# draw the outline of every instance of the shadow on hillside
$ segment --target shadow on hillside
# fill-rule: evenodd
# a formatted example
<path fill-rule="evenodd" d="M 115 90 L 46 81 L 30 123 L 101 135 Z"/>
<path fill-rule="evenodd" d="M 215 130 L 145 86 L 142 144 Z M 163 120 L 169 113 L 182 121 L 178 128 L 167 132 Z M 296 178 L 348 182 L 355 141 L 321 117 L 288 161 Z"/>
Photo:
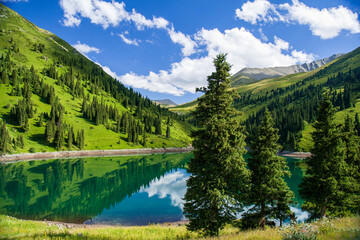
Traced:
<path fill-rule="evenodd" d="M 29 140 L 36 142 L 44 146 L 53 147 L 53 144 L 48 142 L 46 139 L 46 138 L 45 134 L 34 134 L 29 137 Z"/>

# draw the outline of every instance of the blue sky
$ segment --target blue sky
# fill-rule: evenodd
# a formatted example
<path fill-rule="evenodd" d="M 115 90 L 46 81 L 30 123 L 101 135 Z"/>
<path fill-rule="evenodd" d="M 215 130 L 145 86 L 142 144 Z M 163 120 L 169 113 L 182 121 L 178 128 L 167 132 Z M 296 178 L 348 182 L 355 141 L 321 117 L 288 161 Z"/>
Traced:
<path fill-rule="evenodd" d="M 245 67 L 260 67 L 283 66 L 306 62 L 330 56 L 335 53 L 346 53 L 360 46 L 360 2 L 355 0 L 236 0 L 217 1 L 213 0 L 142 0 L 114 1 L 102 0 L 61 0 L 57 1 L 33 0 L 12 0 L 0 1 L 40 27 L 50 31 L 68 42 L 89 58 L 103 67 L 110 75 L 152 99 L 163 99 L 168 98 L 180 104 L 196 99 L 199 95 L 194 88 L 206 85 L 206 76 L 213 72 L 212 59 L 219 53 L 227 53 L 231 65 L 233 74 Z"/>

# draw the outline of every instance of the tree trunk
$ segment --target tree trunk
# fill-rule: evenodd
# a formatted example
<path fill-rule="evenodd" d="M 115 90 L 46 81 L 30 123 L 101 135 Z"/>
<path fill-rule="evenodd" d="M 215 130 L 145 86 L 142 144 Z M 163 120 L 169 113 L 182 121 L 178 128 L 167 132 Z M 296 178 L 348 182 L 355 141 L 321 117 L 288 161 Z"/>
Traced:
<path fill-rule="evenodd" d="M 260 227 L 263 229 L 265 229 L 266 220 L 265 211 L 265 203 L 261 203 L 260 218 Z"/>
<path fill-rule="evenodd" d="M 327 198 L 325 198 L 324 202 L 323 202 L 321 207 L 320 218 L 324 218 L 326 217 L 327 205 Z"/>

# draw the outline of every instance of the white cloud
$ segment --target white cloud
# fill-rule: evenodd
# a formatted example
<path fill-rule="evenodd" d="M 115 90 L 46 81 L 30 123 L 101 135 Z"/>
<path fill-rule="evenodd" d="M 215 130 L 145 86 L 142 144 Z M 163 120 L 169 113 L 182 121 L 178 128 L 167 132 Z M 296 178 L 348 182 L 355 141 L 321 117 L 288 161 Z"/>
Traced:
<path fill-rule="evenodd" d="M 196 52 L 195 47 L 197 46 L 196 42 L 193 41 L 189 35 L 186 35 L 181 32 L 177 32 L 175 31 L 173 25 L 169 30 L 168 28 L 168 33 L 171 39 L 174 43 L 177 43 L 183 46 L 182 48 L 182 52 L 184 56 L 189 56 L 194 53 Z"/>
<path fill-rule="evenodd" d="M 161 28 L 165 29 L 169 23 L 168 21 L 161 17 L 157 17 L 153 16 L 152 20 L 146 18 L 139 13 L 137 13 L 134 8 L 131 12 L 125 11 L 125 4 L 122 2 L 118 2 L 114 1 L 109 2 L 100 0 L 60 0 L 60 5 L 64 12 L 64 16 L 63 23 L 66 26 L 79 26 L 83 18 L 88 18 L 91 22 L 95 24 L 100 25 L 105 29 L 111 26 L 116 27 L 121 21 L 133 22 L 138 30 L 143 30 L 145 27 L 150 28 Z"/>
<path fill-rule="evenodd" d="M 289 43 L 277 37 L 274 38 L 274 43 L 264 43 L 247 30 L 243 28 L 235 28 L 227 30 L 223 33 L 217 29 L 209 30 L 203 29 L 197 33 L 197 39 L 204 45 L 205 45 L 211 59 L 220 53 L 228 53 L 228 60 L 234 67 L 231 72 L 234 73 L 244 67 L 262 67 L 285 66 L 295 64 L 297 63 L 297 59 L 290 54 L 286 54 L 287 50 L 290 48 Z"/>
<path fill-rule="evenodd" d="M 171 64 L 170 69 L 166 70 L 161 70 L 157 73 L 151 72 L 147 75 L 138 75 L 131 72 L 120 76 L 104 65 L 103 68 L 106 72 L 123 83 L 132 87 L 146 89 L 154 92 L 167 93 L 177 96 L 181 96 L 187 92 L 194 93 L 196 88 L 207 85 L 207 77 L 211 72 L 215 70 L 213 66 L 213 58 L 220 53 L 228 53 L 227 61 L 233 65 L 232 73 L 235 73 L 244 67 L 261 67 L 286 66 L 295 64 L 305 59 L 309 59 L 313 58 L 313 54 L 307 54 L 301 51 L 294 50 L 289 52 L 290 47 L 289 43 L 277 37 L 274 38 L 274 42 L 265 43 L 253 36 L 252 33 L 242 28 L 235 28 L 221 32 L 217 29 L 208 30 L 204 29 L 200 30 L 196 35 L 194 39 L 198 45 L 205 48 L 207 55 L 200 58 L 196 58 L 184 57 L 181 61 Z"/>
<path fill-rule="evenodd" d="M 236 17 L 245 21 L 255 24 L 262 21 L 265 22 L 273 21 L 290 22 L 294 22 L 303 25 L 308 25 L 313 35 L 319 36 L 322 39 L 330 39 L 338 36 L 341 31 L 348 31 L 353 34 L 360 33 L 360 23 L 358 19 L 358 14 L 341 5 L 337 7 L 321 9 L 310 7 L 296 0 L 292 0 L 292 4 L 287 3 L 279 5 L 273 4 L 266 0 L 254 0 L 254 2 L 248 1 L 242 5 L 241 9 L 235 9 Z M 281 14 L 277 11 L 278 10 L 283 13 Z"/>
<path fill-rule="evenodd" d="M 269 40 L 265 34 L 264 33 L 261 27 L 260 29 L 259 27 L 258 31 L 262 40 L 266 42 Z"/>
<path fill-rule="evenodd" d="M 79 42 L 81 41 L 77 41 L 77 44 L 72 45 L 76 50 L 85 55 L 91 52 L 100 53 L 100 50 L 98 48 L 89 46 L 89 45 L 82 43 Z"/>
<path fill-rule="evenodd" d="M 183 209 L 183 205 L 184 201 L 183 199 L 186 192 L 186 181 L 188 177 L 183 171 L 178 171 L 167 174 L 159 179 L 156 179 L 151 182 L 147 188 L 142 188 L 139 192 L 147 192 L 149 197 L 152 197 L 156 195 L 160 198 L 170 197 L 172 206 L 178 207 Z"/>
<path fill-rule="evenodd" d="M 307 54 L 302 51 L 293 50 L 291 53 L 292 56 L 300 63 L 309 63 L 315 60 L 315 55 L 313 54 Z"/>
<path fill-rule="evenodd" d="M 267 15 L 269 10 L 273 7 L 271 3 L 266 0 L 255 0 L 252 2 L 248 1 L 242 5 L 241 9 L 236 9 L 236 17 L 245 21 L 249 22 L 253 24 L 256 24 L 258 20 L 264 20 Z"/>
<path fill-rule="evenodd" d="M 123 34 L 118 34 L 118 35 L 123 41 L 124 42 L 129 45 L 132 45 L 139 46 L 139 44 L 140 40 L 134 39 L 132 40 L 127 38 L 127 36 L 126 38 L 124 34 L 127 34 L 125 33 Z"/>
<path fill-rule="evenodd" d="M 328 9 L 324 8 L 320 10 L 316 8 L 309 7 L 302 3 L 297 0 L 293 0 L 293 4 L 291 5 L 286 3 L 280 6 L 280 7 L 288 12 L 287 17 L 290 20 L 295 21 L 303 25 L 308 25 L 313 34 L 314 35 L 318 36 L 322 39 L 330 39 L 335 37 L 339 35 L 341 31 L 346 30 L 353 34 L 360 33 L 360 24 L 358 20 L 358 14 L 353 12 L 347 8 L 341 5 L 337 7 L 330 8 Z"/>

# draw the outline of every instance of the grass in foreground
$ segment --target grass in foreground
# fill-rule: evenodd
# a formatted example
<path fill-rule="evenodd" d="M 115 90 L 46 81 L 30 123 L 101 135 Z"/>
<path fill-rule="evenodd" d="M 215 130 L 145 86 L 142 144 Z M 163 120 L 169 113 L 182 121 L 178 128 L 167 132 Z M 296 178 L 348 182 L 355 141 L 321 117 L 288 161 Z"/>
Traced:
<path fill-rule="evenodd" d="M 187 231 L 185 226 L 152 225 L 128 227 L 114 226 L 85 227 L 66 228 L 66 224 L 53 224 L 36 221 L 20 220 L 11 217 L 0 215 L 0 238 L 3 239 L 213 239 L 211 238 L 204 238 L 200 234 Z M 360 239 L 360 217 L 347 217 L 337 219 L 321 221 L 305 225 L 296 225 L 295 227 L 282 229 L 278 228 L 269 228 L 265 230 L 257 230 L 241 231 L 235 227 L 229 226 L 222 230 L 218 239 L 278 239 L 350 239 Z M 296 233 L 302 236 L 310 231 L 307 236 L 317 236 L 317 238 L 296 238 Z"/>

